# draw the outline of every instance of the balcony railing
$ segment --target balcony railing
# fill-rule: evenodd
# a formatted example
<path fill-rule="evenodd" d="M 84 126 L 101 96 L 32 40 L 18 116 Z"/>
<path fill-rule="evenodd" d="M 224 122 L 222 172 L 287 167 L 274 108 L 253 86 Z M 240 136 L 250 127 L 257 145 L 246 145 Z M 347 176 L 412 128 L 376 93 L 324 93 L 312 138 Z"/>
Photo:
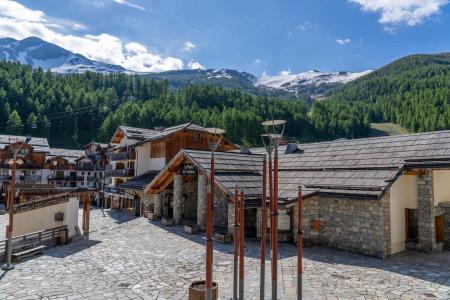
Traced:
<path fill-rule="evenodd" d="M 110 153 L 109 152 L 108 157 L 110 161 L 129 160 L 134 160 L 136 157 L 136 152 L 132 151 L 134 152 L 128 152 Z"/>
<path fill-rule="evenodd" d="M 0 180 L 11 180 L 11 175 L 0 175 Z"/>
<path fill-rule="evenodd" d="M 50 165 L 49 168 L 51 170 L 75 170 L 74 166 L 72 165 Z"/>
<path fill-rule="evenodd" d="M 48 178 L 49 181 L 63 180 L 72 181 L 84 181 L 84 177 L 82 176 L 63 175 L 62 175 L 49 175 Z"/>
<path fill-rule="evenodd" d="M 106 176 L 109 177 L 134 177 L 134 169 L 116 169 L 114 170 L 107 170 L 106 172 Z"/>
<path fill-rule="evenodd" d="M 23 181 L 34 181 L 32 182 L 40 181 L 41 179 L 41 175 L 20 175 L 20 180 Z"/>
<path fill-rule="evenodd" d="M 74 168 L 78 171 L 103 171 L 104 169 L 104 168 L 94 165 L 78 165 Z"/>
<path fill-rule="evenodd" d="M 17 169 L 41 169 L 44 167 L 34 163 L 23 163 L 19 165 L 17 165 Z M 0 166 L 0 168 L 5 169 L 10 169 L 11 167 L 12 166 L 7 163 L 1 163 Z"/>

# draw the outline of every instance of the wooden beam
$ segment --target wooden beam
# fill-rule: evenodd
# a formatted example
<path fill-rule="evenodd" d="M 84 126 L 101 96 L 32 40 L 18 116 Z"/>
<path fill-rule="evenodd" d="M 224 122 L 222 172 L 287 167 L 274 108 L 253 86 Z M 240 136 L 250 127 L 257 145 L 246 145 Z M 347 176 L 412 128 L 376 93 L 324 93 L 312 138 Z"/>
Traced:
<path fill-rule="evenodd" d="M 426 174 L 426 170 L 422 169 L 418 169 L 414 170 L 406 170 L 404 173 L 404 175 L 412 175 L 419 176 L 424 175 Z"/>

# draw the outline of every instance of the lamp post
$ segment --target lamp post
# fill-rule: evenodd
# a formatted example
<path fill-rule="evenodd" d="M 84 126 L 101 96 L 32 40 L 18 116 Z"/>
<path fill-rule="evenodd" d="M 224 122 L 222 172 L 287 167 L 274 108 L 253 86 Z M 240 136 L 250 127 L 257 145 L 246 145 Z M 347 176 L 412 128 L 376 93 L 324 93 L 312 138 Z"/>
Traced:
<path fill-rule="evenodd" d="M 302 298 L 302 233 L 303 235 L 302 228 L 302 188 L 300 185 L 298 188 L 298 199 L 297 226 L 297 300 L 301 300 Z"/>
<path fill-rule="evenodd" d="M 273 170 L 273 192 L 271 204 L 271 242 L 272 258 L 271 262 L 272 284 L 272 298 L 273 300 L 277 299 L 277 286 L 278 244 L 278 148 L 284 132 L 286 120 L 270 120 L 262 123 L 267 134 L 262 135 L 262 139 L 269 156 L 269 171 L 271 174 L 271 159 L 270 157 L 273 150 L 274 155 Z"/>
<path fill-rule="evenodd" d="M 214 174 L 215 170 L 214 157 L 216 151 L 220 143 L 225 132 L 223 129 L 217 128 L 207 128 L 206 131 L 214 136 L 211 141 L 208 134 L 207 138 L 209 147 L 211 151 L 210 166 L 210 182 L 208 194 L 207 198 L 206 211 L 206 261 L 205 292 L 205 296 L 206 300 L 212 300 L 212 279 L 213 257 L 213 242 L 214 226 L 213 217 L 214 189 L 214 181 L 215 183 Z"/>
<path fill-rule="evenodd" d="M 7 262 L 2 266 L 2 270 L 10 270 L 14 269 L 14 265 L 11 263 L 12 249 L 12 243 L 13 223 L 14 209 L 15 187 L 15 178 L 16 170 L 17 166 L 23 163 L 22 159 L 17 159 L 17 155 L 21 149 L 24 144 L 28 144 L 32 137 L 27 136 L 24 142 L 21 143 L 17 150 L 12 149 L 11 140 L 9 143 L 12 153 L 12 159 L 8 162 L 11 166 L 11 181 L 10 190 L 8 196 L 8 205 L 9 219 L 9 223 L 6 230 L 7 240 L 7 250 L 6 248 L 7 256 Z"/>
<path fill-rule="evenodd" d="M 267 221 L 267 212 L 266 203 L 267 199 L 266 194 L 266 175 L 267 177 L 266 155 L 264 155 L 263 164 L 263 172 L 262 176 L 263 180 L 262 185 L 262 191 L 261 212 L 262 210 L 261 219 L 261 244 L 260 267 L 260 299 L 265 299 L 265 277 L 266 243 Z"/>

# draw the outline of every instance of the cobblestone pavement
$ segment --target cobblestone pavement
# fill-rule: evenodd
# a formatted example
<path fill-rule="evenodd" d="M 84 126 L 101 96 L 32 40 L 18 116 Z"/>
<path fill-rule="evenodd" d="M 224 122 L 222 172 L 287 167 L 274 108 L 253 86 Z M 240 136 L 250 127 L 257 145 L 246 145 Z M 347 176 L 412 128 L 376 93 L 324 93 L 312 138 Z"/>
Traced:
<path fill-rule="evenodd" d="M 190 282 L 204 277 L 204 239 L 202 235 L 186 235 L 179 226 L 164 227 L 158 222 L 152 223 L 143 218 L 134 218 L 122 213 L 106 211 L 103 218 L 101 210 L 92 210 L 90 240 L 81 240 L 47 250 L 43 256 L 35 257 L 18 264 L 14 270 L 0 275 L 0 299 L 183 299 L 187 299 L 187 292 Z M 450 299 L 450 252 L 433 255 L 416 253 L 407 253 L 385 260 L 357 255 L 325 248 L 304 248 L 304 279 L 306 299 Z M 220 299 L 230 299 L 232 292 L 232 246 L 215 243 L 214 279 L 218 282 Z M 296 247 L 288 244 L 280 244 L 281 259 L 279 268 L 280 282 L 280 299 L 295 299 Z M 246 245 L 246 262 L 245 299 L 257 299 L 259 288 L 259 242 L 249 241 Z M 267 296 L 269 296 L 270 261 L 267 261 Z"/>

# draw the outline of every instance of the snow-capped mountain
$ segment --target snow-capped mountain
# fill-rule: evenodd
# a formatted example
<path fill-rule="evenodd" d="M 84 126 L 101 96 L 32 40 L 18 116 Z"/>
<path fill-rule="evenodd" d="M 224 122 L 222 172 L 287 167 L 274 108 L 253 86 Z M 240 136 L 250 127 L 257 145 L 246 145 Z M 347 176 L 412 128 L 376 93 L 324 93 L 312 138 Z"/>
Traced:
<path fill-rule="evenodd" d="M 88 59 L 82 55 L 76 54 L 54 44 L 45 41 L 36 37 L 29 37 L 22 40 L 17 40 L 10 38 L 6 38 L 0 39 L 0 60 L 4 60 L 26 64 L 36 68 L 40 67 L 46 70 L 50 70 L 54 72 L 65 73 L 78 73 L 88 71 L 106 73 L 114 73 L 127 71 L 123 67 L 109 64 Z"/>
<path fill-rule="evenodd" d="M 173 88 L 179 88 L 193 84 L 206 84 L 219 87 L 236 89 L 258 95 L 291 98 L 295 98 L 300 94 L 319 96 L 328 90 L 352 81 L 373 71 L 369 70 L 357 73 L 347 72 L 324 73 L 316 70 L 298 74 L 293 74 L 286 72 L 274 76 L 263 74 L 260 78 L 249 73 L 230 69 L 199 69 L 197 70 L 180 70 L 155 73 L 135 73 L 149 78 L 160 79 L 166 79 Z M 92 60 L 36 37 L 29 37 L 22 40 L 16 40 L 12 38 L 0 38 L 0 60 L 4 60 L 26 64 L 59 73 L 81 73 L 87 71 L 106 73 L 118 73 L 123 72 L 134 73 L 120 66 Z"/>
<path fill-rule="evenodd" d="M 264 74 L 257 80 L 256 84 L 277 89 L 283 89 L 292 92 L 298 91 L 301 86 L 313 86 L 318 87 L 323 84 L 328 85 L 338 85 L 347 83 L 372 72 L 374 70 L 368 70 L 361 72 L 339 72 L 329 73 L 313 70 L 307 72 L 296 74 L 292 74 L 289 72 L 283 72 L 278 75 L 272 76 Z"/>

